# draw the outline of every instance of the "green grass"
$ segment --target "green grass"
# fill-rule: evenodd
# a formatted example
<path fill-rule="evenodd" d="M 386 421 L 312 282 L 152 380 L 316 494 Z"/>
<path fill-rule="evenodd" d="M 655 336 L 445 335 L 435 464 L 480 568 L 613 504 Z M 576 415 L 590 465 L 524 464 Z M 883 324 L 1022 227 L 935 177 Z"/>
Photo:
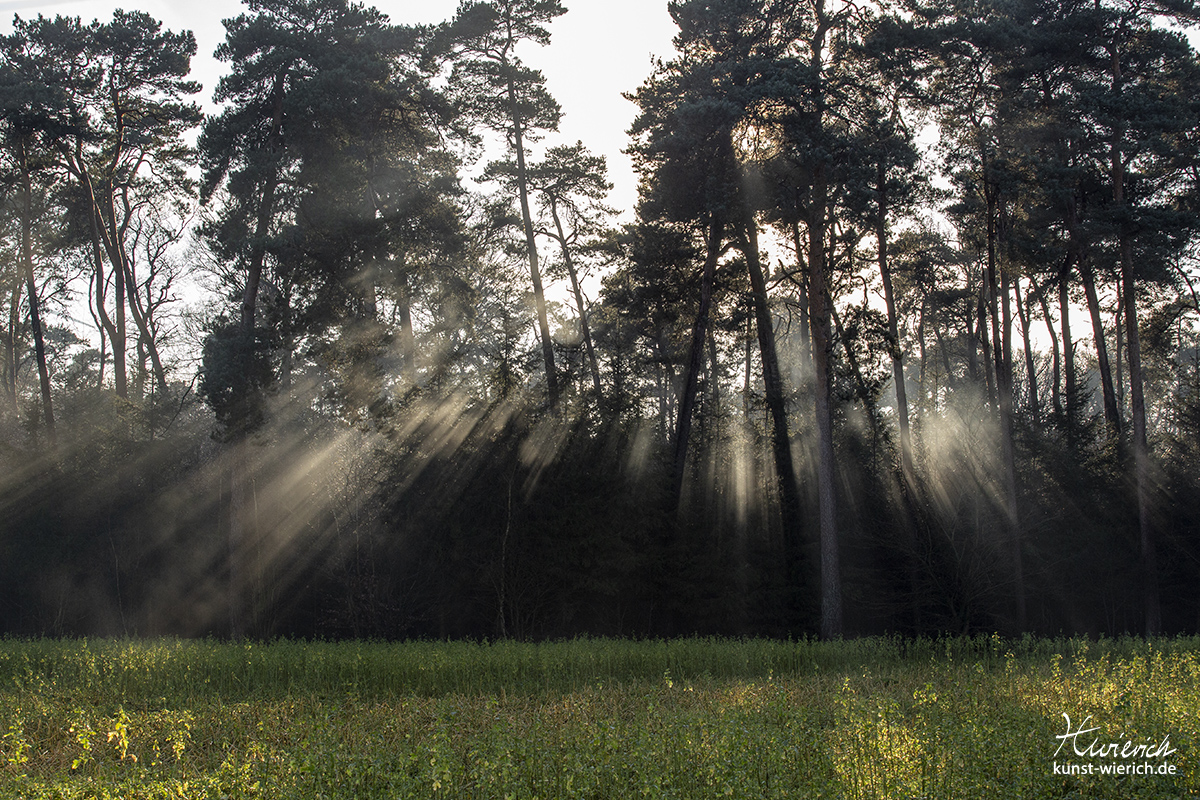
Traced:
<path fill-rule="evenodd" d="M 669 641 L 580 640 L 534 645 L 510 643 L 308 643 L 232 644 L 176 641 L 0 640 L 0 798 L 712 798 L 717 797 L 976 798 L 1191 797 L 1200 795 L 1200 639 L 1104 640 L 977 637 L 939 640 L 866 639 L 835 643 L 692 639 Z M 1175 776 L 1053 775 L 1064 713 L 1101 729 L 1078 741 L 1158 743 L 1168 736 L 1174 754 L 1150 762 L 1175 766 Z M 1099 764 L 1122 759 L 1066 757 L 1056 760 Z"/>

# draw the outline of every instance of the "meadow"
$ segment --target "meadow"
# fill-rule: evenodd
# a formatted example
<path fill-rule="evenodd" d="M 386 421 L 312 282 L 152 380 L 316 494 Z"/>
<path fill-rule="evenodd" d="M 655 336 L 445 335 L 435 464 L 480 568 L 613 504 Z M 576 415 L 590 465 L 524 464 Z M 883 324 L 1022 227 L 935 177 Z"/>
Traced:
<path fill-rule="evenodd" d="M 646 641 L 586 639 L 536 644 L 443 642 L 307 642 L 231 643 L 175 640 L 0 640 L 0 798 L 305 798 L 840 798 L 1175 798 L 1200 796 L 1200 639 L 1005 639 L 994 637 L 922 639 L 878 638 L 834 642 L 701 639 Z"/>

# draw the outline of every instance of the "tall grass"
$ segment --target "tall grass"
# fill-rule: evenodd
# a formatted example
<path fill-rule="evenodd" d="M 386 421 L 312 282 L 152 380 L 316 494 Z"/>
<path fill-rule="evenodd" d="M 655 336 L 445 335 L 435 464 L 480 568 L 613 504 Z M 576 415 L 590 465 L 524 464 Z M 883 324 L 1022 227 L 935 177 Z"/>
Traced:
<path fill-rule="evenodd" d="M 900 798 L 1004 797 L 1186 797 L 1200 794 L 1200 639 L 1055 639 L 977 637 L 909 641 L 893 637 L 840 642 L 688 639 L 668 641 L 580 640 L 532 645 L 512 643 L 260 643 L 0 640 L 0 798 L 101 797 L 317 798 L 432 797 L 809 797 Z M 1066 712 L 1076 724 L 1087 716 L 1108 740 L 1170 741 L 1175 776 L 1060 776 L 1052 773 Z"/>

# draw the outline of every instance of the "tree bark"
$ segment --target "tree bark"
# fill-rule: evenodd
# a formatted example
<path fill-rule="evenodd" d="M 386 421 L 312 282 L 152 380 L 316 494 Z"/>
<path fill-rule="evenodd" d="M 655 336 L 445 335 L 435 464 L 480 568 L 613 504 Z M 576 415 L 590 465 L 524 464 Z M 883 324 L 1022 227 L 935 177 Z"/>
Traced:
<path fill-rule="evenodd" d="M 1052 406 L 1056 415 L 1061 416 L 1063 412 L 1063 407 L 1061 399 L 1062 371 L 1062 364 L 1058 337 L 1055 331 L 1052 316 L 1046 296 L 1049 284 L 1044 284 L 1040 287 L 1034 284 L 1034 293 L 1038 299 L 1050 340 L 1052 349 L 1052 367 L 1051 396 Z"/>
<path fill-rule="evenodd" d="M 23 190 L 21 220 L 21 259 L 29 305 L 30 319 L 39 378 L 43 415 L 49 442 L 54 447 L 57 443 L 57 436 L 42 323 L 40 313 L 38 292 L 33 267 L 32 242 L 32 193 L 32 176 L 24 140 L 20 144 L 20 149 Z"/>
<path fill-rule="evenodd" d="M 1121 432 L 1121 421 L 1117 404 L 1101 312 L 1095 282 L 1094 274 L 1089 260 L 1085 258 L 1079 262 L 1079 270 L 1084 289 L 1092 325 L 1101 380 L 1105 421 L 1110 436 L 1115 439 L 1119 439 Z"/>
<path fill-rule="evenodd" d="M 1139 334 L 1135 287 L 1132 264 L 1132 246 L 1128 236 L 1122 233 L 1120 244 L 1130 382 L 1134 464 L 1140 537 L 1142 596 L 1145 618 L 1145 634 L 1150 637 L 1161 632 L 1161 610 L 1159 593 L 1156 539 L 1151 512 L 1150 489 L 1150 470 Z"/>
<path fill-rule="evenodd" d="M 1015 299 L 1018 318 L 1021 324 L 1024 360 L 1027 377 L 1027 408 L 1033 419 L 1038 420 L 1040 413 L 1036 367 L 1034 363 L 1030 332 L 1031 310 L 1027 310 L 1026 304 L 1022 299 L 1022 293 L 1020 277 L 1018 276 L 1015 285 L 1013 294 Z M 1057 360 L 1057 346 L 1055 345 L 1055 357 Z"/>
<path fill-rule="evenodd" d="M 716 212 L 710 212 L 706 240 L 706 256 L 701 279 L 700 304 L 692 330 L 690 353 L 676 422 L 673 449 L 672 494 L 674 508 L 678 511 L 681 505 L 683 484 L 685 475 L 689 439 L 700 373 L 703 365 L 705 341 L 707 335 L 709 311 L 711 304 L 716 265 L 721 252 L 721 242 L 724 226 Z"/>
<path fill-rule="evenodd" d="M 1011 317 L 1008 279 L 1006 274 L 999 275 L 1002 285 L 998 287 L 998 273 L 1003 273 L 997 262 L 997 244 L 998 188 L 989 182 L 985 182 L 987 210 L 987 285 L 998 401 L 1002 462 L 1003 504 L 1010 549 L 1016 629 L 1023 631 L 1026 625 L 1026 609 L 1019 508 L 1016 487 L 1016 473 L 1012 423 L 1013 409 L 1011 358 Z"/>
<path fill-rule="evenodd" d="M 14 418 L 20 418 L 20 408 L 18 400 L 17 381 L 19 363 L 18 356 L 18 333 L 21 325 L 20 304 L 22 292 L 22 282 L 18 280 L 13 283 L 11 293 L 9 297 L 9 319 L 5 339 L 5 356 L 6 400 L 11 404 Z"/>
<path fill-rule="evenodd" d="M 981 343 L 983 354 L 983 369 L 990 403 L 993 408 L 998 407 L 998 399 L 992 341 L 988 333 L 988 310 L 989 288 L 985 274 L 984 286 L 979 294 L 977 308 L 977 340 Z"/>
<path fill-rule="evenodd" d="M 752 209 L 743 200 L 743 251 L 749 275 L 764 385 L 764 396 L 771 422 L 771 437 L 781 509 L 785 548 L 789 562 L 794 567 L 799 559 L 802 524 L 800 518 L 801 505 L 790 440 L 786 406 L 767 291 L 759 253 L 757 228 Z"/>
<path fill-rule="evenodd" d="M 814 170 L 808 226 L 809 242 L 809 262 L 810 316 L 812 332 L 816 417 L 818 436 L 818 488 L 820 555 L 821 636 L 828 640 L 843 634 L 843 614 L 836 498 L 836 465 L 834 460 L 830 378 L 829 371 L 832 342 L 830 304 L 825 248 L 828 189 L 823 165 Z"/>
<path fill-rule="evenodd" d="M 594 389 L 597 398 L 602 397 L 601 379 L 596 355 L 591 337 L 587 311 L 577 274 L 557 208 L 556 202 L 551 197 L 550 208 L 556 231 L 556 238 L 560 245 L 565 267 L 568 272 L 579 315 L 581 334 L 584 342 Z"/>
<path fill-rule="evenodd" d="M 527 174 L 523 141 L 523 122 L 519 108 L 514 81 L 510 78 L 507 85 L 507 89 L 517 170 L 518 192 L 529 265 L 549 396 L 551 406 L 556 405 L 558 397 L 558 384 L 554 361 L 553 345 L 549 329 L 547 307 L 540 270 L 535 231 L 533 226 L 528 195 Z"/>
<path fill-rule="evenodd" d="M 104 268 L 104 254 L 111 251 L 106 240 L 106 232 L 103 219 L 99 211 L 94 184 L 82 158 L 82 143 L 76 141 L 75 162 L 77 175 L 87 193 L 90 206 L 89 219 L 92 236 L 92 251 L 96 274 L 95 305 L 98 316 L 107 333 L 113 348 L 113 388 L 118 397 L 128 398 L 127 367 L 123 324 L 119 326 L 108 313 L 105 296 L 107 281 Z M 114 317 L 118 308 L 123 312 L 124 296 L 119 295 L 115 304 Z M 118 269 L 113 267 L 113 277 L 116 282 Z M 122 274 L 121 281 L 123 286 L 124 279 Z"/>
<path fill-rule="evenodd" d="M 155 337 L 151 328 L 151 321 L 149 315 L 141 305 L 140 298 L 136 289 L 137 285 L 131 269 L 127 264 L 125 271 L 127 285 L 133 287 L 134 291 L 129 293 L 129 309 L 139 333 L 139 342 L 151 364 L 151 369 L 155 384 L 161 397 L 166 397 L 167 387 L 165 371 Z"/>
<path fill-rule="evenodd" d="M 1121 280 L 1121 297 L 1124 307 L 1130 380 L 1132 440 L 1141 553 L 1140 574 L 1146 636 L 1153 636 L 1161 631 L 1161 618 L 1155 533 L 1151 516 L 1149 460 L 1144 396 L 1132 245 L 1127 221 L 1122 220 L 1118 231 Z M 1128 211 L 1124 190 L 1125 169 L 1124 152 L 1124 126 L 1118 124 L 1113 133 L 1111 151 L 1111 166 L 1114 204 L 1120 211 Z M 1122 94 L 1123 79 L 1118 49 L 1114 44 L 1110 49 L 1112 68 L 1112 94 L 1118 97 Z"/>
<path fill-rule="evenodd" d="M 795 282 L 797 286 L 797 302 L 800 318 L 799 336 L 800 340 L 800 357 L 803 367 L 802 373 L 806 383 L 811 373 L 812 365 L 811 361 L 812 357 L 810 317 L 810 306 L 806 265 L 803 253 L 799 221 L 792 221 L 791 230 L 795 252 L 797 269 L 799 273 L 798 278 Z"/>
<path fill-rule="evenodd" d="M 886 183 L 883 163 L 878 166 L 877 176 L 878 212 L 876 222 L 876 230 L 878 261 L 883 286 L 889 333 L 889 346 L 892 364 L 893 380 L 896 394 L 902 477 L 906 491 L 911 495 L 915 487 L 908 405 L 903 362 L 903 351 L 900 342 L 895 300 L 888 255 L 886 222 L 887 206 Z"/>
<path fill-rule="evenodd" d="M 1068 445 L 1074 450 L 1076 421 L 1079 415 L 1073 340 L 1070 325 L 1070 304 L 1069 291 L 1070 269 L 1069 263 L 1060 275 L 1058 282 L 1058 295 L 1063 358 L 1064 386 L 1065 401 L 1064 405 L 1066 416 Z"/>
<path fill-rule="evenodd" d="M 411 291 L 406 266 L 402 256 L 397 278 L 398 286 L 396 302 L 400 326 L 399 337 L 401 352 L 401 370 L 403 376 L 410 386 L 416 385 L 416 348 L 415 333 L 411 313 Z"/>

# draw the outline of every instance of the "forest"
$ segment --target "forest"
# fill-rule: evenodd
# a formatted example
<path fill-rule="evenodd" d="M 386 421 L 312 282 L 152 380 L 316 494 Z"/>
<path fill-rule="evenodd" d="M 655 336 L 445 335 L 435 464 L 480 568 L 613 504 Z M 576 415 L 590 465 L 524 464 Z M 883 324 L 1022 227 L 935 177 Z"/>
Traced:
<path fill-rule="evenodd" d="M 831 638 L 865 635 L 1197 633 L 1200 615 L 1200 60 L 1186 33 L 1200 18 L 1192 0 L 670 0 L 675 49 L 625 94 L 638 110 L 626 143 L 639 179 L 637 208 L 611 208 L 609 164 L 585 143 L 551 144 L 563 110 L 523 55 L 550 43 L 561 0 L 465 0 L 444 24 L 410 25 L 348 0 L 248 0 L 215 53 L 225 68 L 206 113 L 192 67 L 197 41 L 136 10 L 101 20 L 18 16 L 0 42 L 0 634 L 518 640 L 698 635 Z"/>

